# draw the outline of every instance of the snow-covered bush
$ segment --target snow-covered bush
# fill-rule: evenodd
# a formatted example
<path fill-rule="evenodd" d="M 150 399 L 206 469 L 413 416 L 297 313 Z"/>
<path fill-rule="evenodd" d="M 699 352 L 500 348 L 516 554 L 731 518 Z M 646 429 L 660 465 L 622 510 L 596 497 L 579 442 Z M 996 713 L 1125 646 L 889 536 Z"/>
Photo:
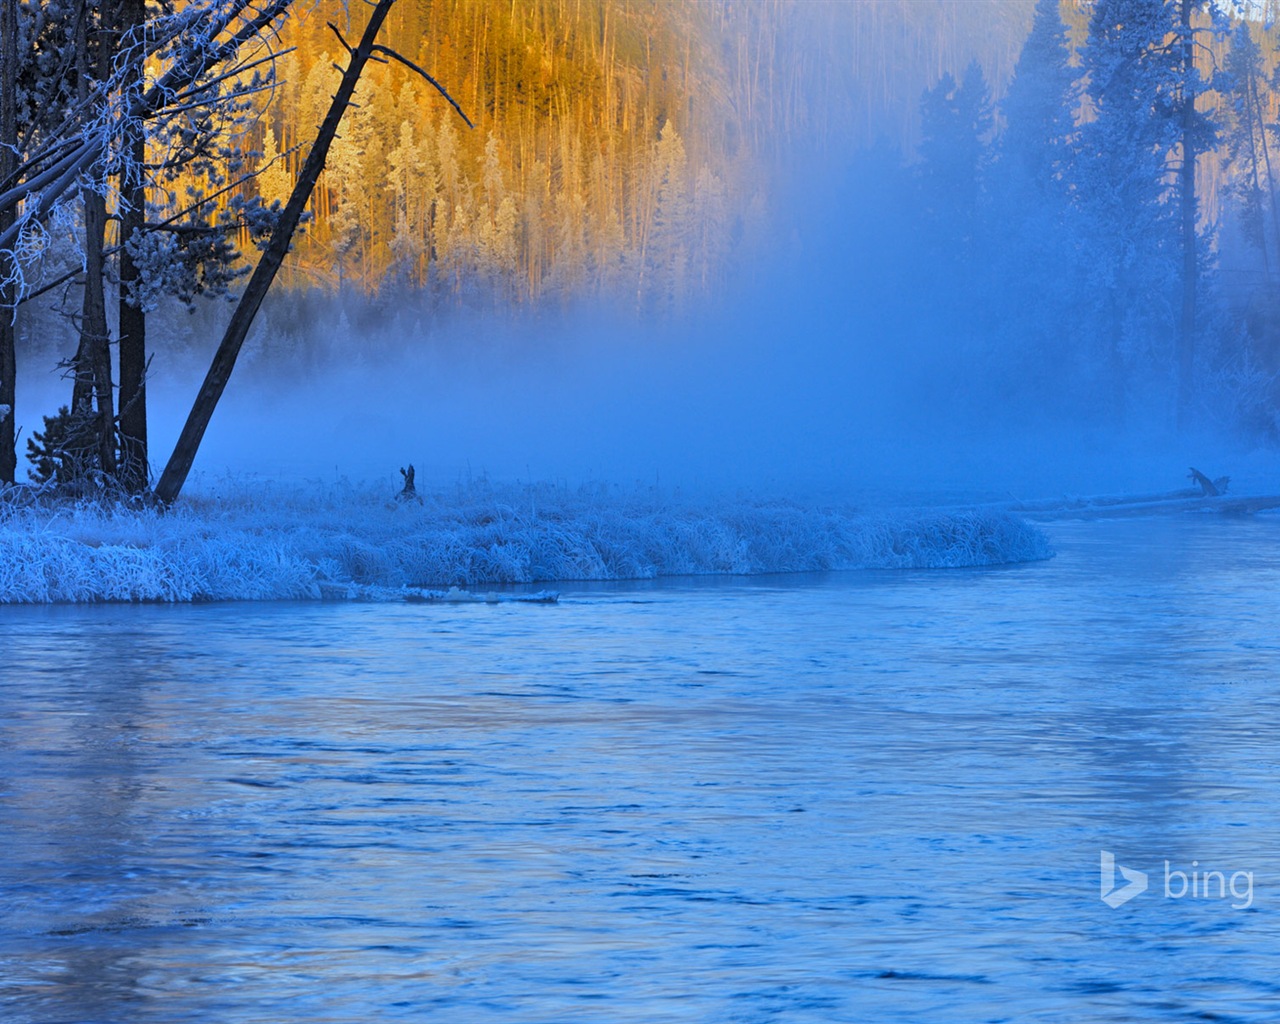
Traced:
<path fill-rule="evenodd" d="M 873 568 L 934 568 L 996 565 L 1049 558 L 1052 553 L 1042 532 L 1003 511 L 924 510 L 871 512 L 776 501 L 685 501 L 591 487 L 575 491 L 548 486 L 494 486 L 484 482 L 424 495 L 422 503 L 389 501 L 386 491 L 350 486 L 233 485 L 217 494 L 195 493 L 168 512 L 86 501 L 79 504 L 0 501 L 0 603 L 74 601 L 183 601 L 239 599 L 312 599 L 339 594 L 399 593 L 406 587 L 471 586 L 540 581 L 635 579 L 691 574 L 744 574 Z"/>

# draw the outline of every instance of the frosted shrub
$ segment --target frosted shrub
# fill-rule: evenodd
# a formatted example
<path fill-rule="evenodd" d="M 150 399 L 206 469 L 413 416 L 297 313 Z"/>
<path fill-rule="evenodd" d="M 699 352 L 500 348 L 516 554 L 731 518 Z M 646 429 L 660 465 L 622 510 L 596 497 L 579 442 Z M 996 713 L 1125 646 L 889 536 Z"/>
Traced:
<path fill-rule="evenodd" d="M 940 510 L 866 513 L 850 508 L 816 508 L 794 503 L 734 501 L 695 503 L 622 494 L 599 487 L 570 491 L 546 487 L 503 487 L 482 483 L 424 497 L 423 503 L 398 504 L 381 491 L 344 484 L 332 487 L 232 486 L 216 497 L 196 494 L 168 513 L 101 503 L 49 504 L 14 498 L 0 503 L 0 603 L 27 602 L 248 600 L 399 596 L 406 587 L 435 588 L 562 580 L 601 580 L 695 574 L 732 574 L 873 568 L 930 568 L 998 565 L 1052 556 L 1042 532 L 1005 512 Z"/>

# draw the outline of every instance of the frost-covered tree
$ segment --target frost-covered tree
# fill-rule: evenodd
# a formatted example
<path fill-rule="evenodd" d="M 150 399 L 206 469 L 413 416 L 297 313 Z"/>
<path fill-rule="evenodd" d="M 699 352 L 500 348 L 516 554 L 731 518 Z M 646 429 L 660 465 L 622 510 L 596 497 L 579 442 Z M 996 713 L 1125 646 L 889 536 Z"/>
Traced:
<path fill-rule="evenodd" d="M 638 295 L 640 302 L 672 301 L 678 306 L 683 298 L 686 270 L 690 261 L 691 200 L 687 152 L 674 123 L 668 121 L 660 131 L 655 153 L 656 185 L 650 231 L 642 250 Z"/>
<path fill-rule="evenodd" d="M 148 440 L 145 378 L 147 353 L 145 308 L 136 293 L 142 279 L 142 269 L 134 257 L 147 226 L 147 133 L 141 121 L 128 124 L 121 133 L 120 146 L 128 157 L 121 164 L 119 176 L 119 237 L 120 241 L 118 323 L 119 395 L 119 474 L 124 487 L 133 493 L 143 490 L 148 484 Z M 144 88 L 146 73 L 143 41 L 147 25 L 146 0 L 118 0 L 118 37 L 125 47 L 132 46 L 132 51 L 121 54 L 121 69 L 126 77 L 123 87 L 132 93 Z"/>
<path fill-rule="evenodd" d="M 1000 323 L 993 337 L 1002 345 L 996 373 L 1041 397 L 1059 394 L 1076 379 L 1078 353 L 1070 327 L 1074 322 L 1081 270 L 1072 243 L 1071 174 L 1075 155 L 1076 119 L 1081 97 L 1080 71 L 1072 66 L 1068 32 L 1060 16 L 1058 0 L 1037 0 L 1032 27 L 1000 107 L 1002 126 L 990 175 L 990 208 L 995 237 L 985 256 L 998 287 L 992 306 Z"/>
<path fill-rule="evenodd" d="M 922 122 L 917 173 L 920 186 L 921 211 L 932 229 L 940 252 L 963 259 L 975 243 L 985 176 L 989 160 L 993 118 L 989 89 L 981 68 L 975 60 L 968 65 L 959 82 L 946 72 L 935 86 L 925 92 L 921 106 Z"/>
<path fill-rule="evenodd" d="M 591 273 L 600 294 L 617 294 L 625 276 L 626 233 L 618 210 L 610 201 L 614 193 L 611 176 L 615 169 L 607 163 L 604 154 L 598 152 L 592 156 L 588 176 L 588 185 L 594 209 L 601 212 L 587 230 Z"/>
<path fill-rule="evenodd" d="M 1070 163 L 1072 142 L 1076 133 L 1075 121 L 1081 93 L 1080 73 L 1072 65 L 1068 30 L 1062 20 L 1058 0 L 1037 0 L 1031 31 L 1020 54 L 1013 75 L 999 109 L 1004 123 L 1000 139 L 1001 182 L 1004 187 L 1026 188 L 1045 196 L 1062 184 Z"/>
<path fill-rule="evenodd" d="M 1198 284 L 1203 269 L 1198 234 L 1197 155 L 1216 145 L 1216 125 L 1195 103 L 1206 87 L 1196 64 L 1200 18 L 1211 6 L 1197 0 L 1099 0 L 1090 19 L 1088 38 L 1081 55 L 1092 117 L 1080 130 L 1081 154 L 1075 170 L 1075 192 L 1085 216 L 1079 242 L 1089 253 L 1095 304 L 1111 331 L 1110 358 L 1118 379 L 1144 365 L 1165 377 L 1176 390 L 1179 419 L 1185 420 L 1193 378 Z M 1166 351 L 1169 337 L 1177 338 L 1176 352 Z"/>
<path fill-rule="evenodd" d="M 11 257 L 0 251 L 0 487 L 15 482 L 17 460 L 15 447 L 16 361 L 13 306 L 16 287 L 16 270 L 9 266 Z M 19 24 L 16 4 L 0 2 L 0 189 L 8 188 L 16 170 L 19 141 L 17 117 L 17 96 L 19 77 Z M 14 210 L 0 210 L 0 234 L 11 227 L 15 219 Z"/>
<path fill-rule="evenodd" d="M 364 206 L 372 177 L 371 170 L 378 165 L 374 148 L 374 127 L 367 113 L 368 106 L 356 106 L 345 120 L 344 129 L 334 141 L 326 163 L 326 176 L 334 199 L 331 216 L 332 246 L 340 289 L 352 269 L 362 272 L 367 268 L 368 233 L 372 227 L 364 213 Z"/>
<path fill-rule="evenodd" d="M 1219 125 L 1214 117 L 1198 108 L 1197 100 L 1209 87 L 1197 64 L 1197 50 L 1202 44 L 1199 35 L 1222 33 L 1224 22 L 1215 0 L 1178 0 L 1176 35 L 1180 74 L 1175 99 L 1178 123 L 1178 197 L 1182 268 L 1178 352 L 1178 384 L 1177 417 L 1180 426 L 1185 426 L 1190 416 L 1194 385 L 1197 333 L 1199 326 L 1200 282 L 1203 270 L 1199 230 L 1200 199 L 1197 187 L 1197 167 L 1199 156 L 1219 144 Z M 1197 28 L 1196 19 L 1202 12 L 1210 17 L 1208 29 Z"/>
<path fill-rule="evenodd" d="M 516 296 L 513 289 L 517 265 L 518 249 L 517 227 L 519 219 L 516 201 L 508 192 L 499 155 L 499 139 L 492 133 L 486 142 L 481 162 L 482 197 L 479 214 L 480 276 L 496 299 L 510 300 Z"/>
<path fill-rule="evenodd" d="M 1138 368 L 1169 361 L 1150 349 L 1174 334 L 1178 259 L 1175 208 L 1165 200 L 1170 188 L 1168 159 L 1177 142 L 1175 99 L 1179 78 L 1178 52 L 1166 42 L 1175 26 L 1173 6 L 1160 0 L 1098 0 L 1080 60 L 1087 77 L 1091 119 L 1081 126 L 1079 156 L 1073 172 L 1074 193 L 1081 213 L 1075 242 L 1089 271 L 1087 299 L 1103 349 L 1090 357 L 1106 365 L 1114 388 L 1112 400 L 1116 414 L 1125 398 L 1125 380 Z"/>
<path fill-rule="evenodd" d="M 288 165 L 288 153 L 282 153 L 277 145 L 274 132 L 269 127 L 265 130 L 261 154 L 258 160 L 258 168 L 254 178 L 258 194 L 266 205 L 270 205 L 286 201 L 293 184 L 293 178 Z"/>
<path fill-rule="evenodd" d="M 1275 270 L 1272 263 L 1280 243 L 1280 218 L 1277 214 L 1270 139 L 1262 97 L 1266 76 L 1261 49 L 1254 38 L 1249 21 L 1242 21 L 1236 26 L 1220 80 L 1228 102 L 1228 118 L 1225 134 L 1228 157 L 1235 175 L 1229 186 L 1230 195 L 1235 199 L 1244 237 L 1259 251 L 1269 284 Z"/>
<path fill-rule="evenodd" d="M 394 205 L 394 222 L 391 243 L 391 279 L 398 282 L 422 283 L 427 241 L 427 225 L 424 213 L 423 192 L 430 191 L 430 165 L 423 148 L 415 138 L 413 123 L 407 119 L 400 123 L 396 144 L 387 155 L 386 187 Z"/>
<path fill-rule="evenodd" d="M 694 183 L 693 214 L 694 219 L 695 277 L 704 290 L 709 291 L 726 260 L 725 241 L 726 233 L 724 224 L 726 216 L 727 200 L 724 183 L 709 166 L 702 165 Z"/>
<path fill-rule="evenodd" d="M 79 231 L 83 303 L 76 322 L 81 341 L 70 365 L 73 380 L 72 415 L 83 421 L 91 408 L 97 440 L 96 469 L 109 473 L 116 468 L 117 425 L 106 311 L 108 278 L 119 278 L 121 310 L 121 432 L 129 488 L 145 487 L 145 309 L 165 291 L 185 297 L 222 290 L 235 275 L 234 250 L 227 238 L 229 221 L 253 215 L 247 206 L 208 193 L 231 184 L 239 156 L 229 136 L 248 113 L 253 95 L 264 90 L 274 54 L 261 48 L 291 0 L 205 0 L 178 5 L 127 0 L 99 4 L 78 0 L 4 4 L 18 22 L 15 101 L 20 125 L 15 169 L 0 182 L 0 258 L 6 266 L 8 313 L 42 286 L 40 273 L 69 229 Z M 118 222 L 114 249 L 104 247 L 109 217 Z"/>

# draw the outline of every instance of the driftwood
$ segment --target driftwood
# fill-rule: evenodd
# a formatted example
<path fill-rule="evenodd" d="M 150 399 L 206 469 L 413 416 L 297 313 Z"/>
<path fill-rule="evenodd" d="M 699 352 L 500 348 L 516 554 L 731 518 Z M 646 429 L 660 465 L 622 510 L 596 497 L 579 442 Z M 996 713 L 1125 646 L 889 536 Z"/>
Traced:
<path fill-rule="evenodd" d="M 1230 478 L 1225 476 L 1212 480 L 1195 468 L 1190 466 L 1189 478 L 1200 487 L 1201 496 L 1208 497 L 1220 496 L 1227 491 Z"/>
<path fill-rule="evenodd" d="M 431 590 L 423 588 L 408 588 L 404 593 L 404 602 L 416 604 L 460 604 L 483 603 L 487 604 L 512 603 L 548 605 L 558 604 L 559 593 L 554 591 L 540 591 L 529 594 L 502 594 L 494 592 L 481 593 L 463 590 L 455 586 L 445 591 Z"/>
<path fill-rule="evenodd" d="M 1226 476 L 1212 479 L 1192 467 L 1190 478 L 1197 486 L 1169 492 L 1151 494 L 1068 497 L 1034 501 L 1010 501 L 984 507 L 1025 515 L 1036 520 L 1068 518 L 1085 519 L 1191 512 L 1212 512 L 1228 515 L 1245 515 L 1280 509 L 1280 494 L 1232 497 L 1226 495 L 1230 479 Z"/>
<path fill-rule="evenodd" d="M 1202 496 L 1194 492 L 1189 496 L 1177 496 L 1178 491 L 1173 497 L 1161 500 L 1128 502 L 1110 502 L 1081 499 L 1063 502 L 1052 508 L 1046 503 L 1033 508 L 1004 505 L 1004 510 L 1020 513 L 1034 520 L 1075 519 L 1098 519 L 1173 514 L 1193 512 L 1211 512 L 1223 515 L 1247 515 L 1280 509 L 1280 495 L 1250 497 Z"/>
<path fill-rule="evenodd" d="M 421 503 L 421 497 L 416 493 L 415 480 L 415 469 L 413 465 L 409 464 L 407 470 L 402 467 L 399 471 L 403 478 L 404 482 L 402 490 L 397 494 L 397 500 L 402 502 L 407 501 L 416 501 Z"/>

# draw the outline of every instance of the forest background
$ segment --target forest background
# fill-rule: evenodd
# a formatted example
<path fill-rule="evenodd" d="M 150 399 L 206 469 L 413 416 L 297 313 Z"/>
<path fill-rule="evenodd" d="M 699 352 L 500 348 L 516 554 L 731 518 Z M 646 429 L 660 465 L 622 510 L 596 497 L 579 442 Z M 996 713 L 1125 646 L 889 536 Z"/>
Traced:
<path fill-rule="evenodd" d="M 425 338 L 463 313 L 526 321 L 591 307 L 640 322 L 684 323 L 763 291 L 791 297 L 774 326 L 829 335 L 840 373 L 908 364 L 919 410 L 943 403 L 960 422 L 1002 408 L 1175 430 L 1199 422 L 1274 440 L 1280 403 L 1280 227 L 1272 165 L 1280 159 L 1280 37 L 1267 6 L 1151 0 L 860 0 L 848 3 L 610 0 L 398 3 L 388 20 L 387 38 L 448 88 L 477 125 L 470 131 L 396 62 L 371 67 L 331 152 L 305 226 L 253 338 L 259 353 L 300 366 L 412 336 Z M 298 6 L 282 28 L 279 79 L 236 144 L 252 173 L 237 192 L 268 204 L 286 198 L 335 83 L 339 47 L 326 22 L 350 23 L 340 0 Z M 76 347 L 77 278 L 19 308 L 18 349 L 24 367 L 67 360 Z M 201 345 L 228 314 L 216 296 L 163 300 L 152 318 L 157 359 Z M 1193 273 L 1186 270 L 1186 179 L 1181 162 L 1187 97 L 1196 114 Z M 209 188 L 195 176 L 151 191 L 148 202 L 163 210 Z M 60 266 L 54 248 L 42 272 L 51 281 L 76 264 L 73 228 Z M 253 261 L 252 222 L 236 230 L 241 264 Z M 1180 64 L 1179 38 L 1193 39 L 1193 73 Z M 1189 276 L 1197 292 L 1190 328 L 1185 319 Z M 234 192 L 216 205 L 234 214 Z"/>

